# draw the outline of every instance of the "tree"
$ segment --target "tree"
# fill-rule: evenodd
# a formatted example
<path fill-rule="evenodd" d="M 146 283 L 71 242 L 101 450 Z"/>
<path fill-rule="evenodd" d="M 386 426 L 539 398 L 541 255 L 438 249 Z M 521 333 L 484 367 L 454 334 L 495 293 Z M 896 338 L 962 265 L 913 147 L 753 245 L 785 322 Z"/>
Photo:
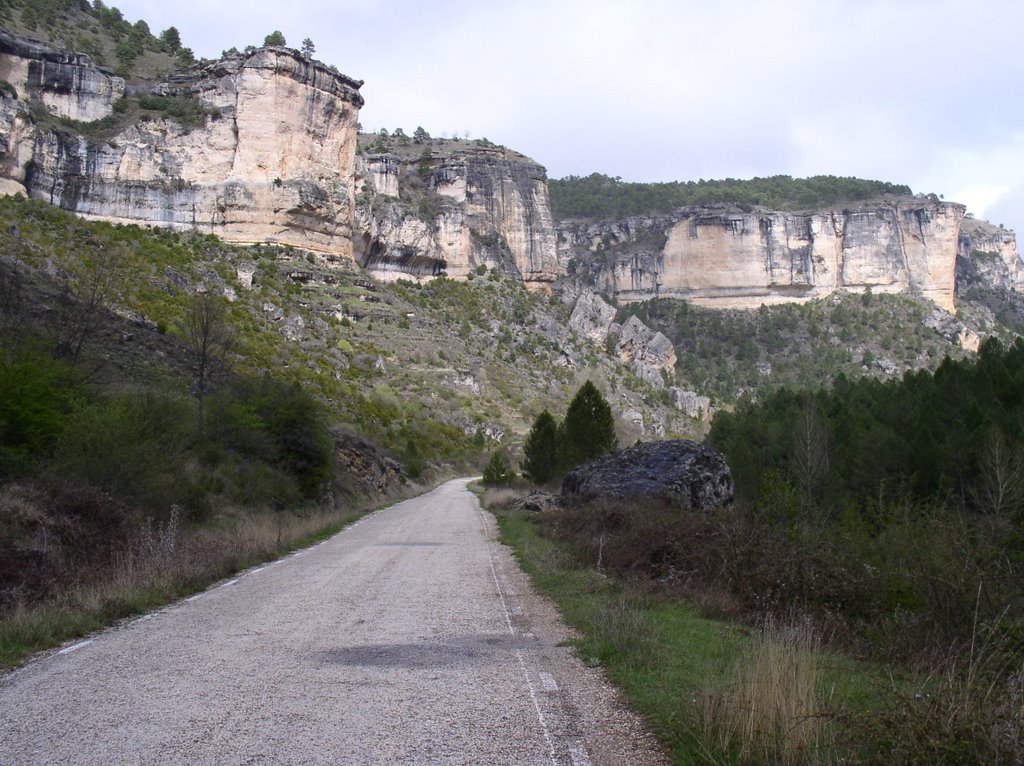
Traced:
<path fill-rule="evenodd" d="M 308 37 L 302 40 L 301 47 L 301 51 L 304 56 L 308 57 L 312 57 L 315 53 L 315 46 L 312 40 Z"/>
<path fill-rule="evenodd" d="M 553 478 L 558 468 L 558 426 L 553 416 L 546 409 L 538 415 L 527 437 L 524 447 L 523 473 L 530 480 L 537 484 L 545 484 Z"/>
<path fill-rule="evenodd" d="M 173 25 L 162 32 L 159 38 L 161 42 L 163 50 L 168 53 L 174 54 L 178 52 L 181 47 L 181 40 L 179 31 Z"/>
<path fill-rule="evenodd" d="M 194 294 L 181 326 L 185 341 L 192 355 L 196 370 L 196 394 L 199 406 L 199 431 L 202 436 L 204 428 L 204 405 L 213 368 L 219 363 L 223 361 L 232 348 L 234 336 L 233 331 L 226 321 L 226 310 L 223 302 L 211 293 L 204 292 Z"/>
<path fill-rule="evenodd" d="M 569 470 L 583 463 L 613 450 L 617 447 L 614 419 L 609 404 L 589 379 L 578 391 L 571 402 L 561 425 L 559 443 L 561 448 L 560 467 Z"/>
<path fill-rule="evenodd" d="M 429 133 L 421 126 L 417 126 L 413 134 L 413 138 L 414 142 L 418 144 L 430 139 L 431 137 Z"/>
<path fill-rule="evenodd" d="M 507 460 L 502 452 L 499 450 L 493 453 L 488 464 L 485 468 L 483 474 L 483 483 L 488 486 L 508 486 L 512 481 L 514 477 Z"/>
<path fill-rule="evenodd" d="M 282 33 L 278 30 L 276 30 L 265 37 L 263 45 L 264 47 L 279 46 L 286 46 L 286 39 Z"/>

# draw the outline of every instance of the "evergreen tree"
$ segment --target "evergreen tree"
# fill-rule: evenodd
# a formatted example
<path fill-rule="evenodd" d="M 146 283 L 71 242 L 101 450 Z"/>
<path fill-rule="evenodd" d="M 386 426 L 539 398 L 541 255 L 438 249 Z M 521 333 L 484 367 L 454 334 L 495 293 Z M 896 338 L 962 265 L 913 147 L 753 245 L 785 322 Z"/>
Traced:
<path fill-rule="evenodd" d="M 500 450 L 493 453 L 488 464 L 484 470 L 482 479 L 484 484 L 488 486 L 506 486 L 510 485 L 514 477 L 507 460 Z"/>
<path fill-rule="evenodd" d="M 561 447 L 560 464 L 563 469 L 569 470 L 583 463 L 613 450 L 617 447 L 614 418 L 609 404 L 589 379 L 578 391 L 569 405 L 564 421 L 561 425 L 559 442 Z"/>
<path fill-rule="evenodd" d="M 275 30 L 274 32 L 266 36 L 263 43 L 264 47 L 279 46 L 283 46 L 287 45 L 285 36 L 279 30 Z"/>
<path fill-rule="evenodd" d="M 537 484 L 545 484 L 553 478 L 558 468 L 557 442 L 558 438 L 558 426 L 553 416 L 545 409 L 536 419 L 526 440 L 524 447 L 523 473 L 530 480 Z"/>
<path fill-rule="evenodd" d="M 301 47 L 301 51 L 304 56 L 311 57 L 315 54 L 315 46 L 312 40 L 307 37 L 302 42 Z"/>
<path fill-rule="evenodd" d="M 177 53 L 181 47 L 181 40 L 179 31 L 173 25 L 162 32 L 160 36 L 160 40 L 164 51 L 173 54 Z"/>

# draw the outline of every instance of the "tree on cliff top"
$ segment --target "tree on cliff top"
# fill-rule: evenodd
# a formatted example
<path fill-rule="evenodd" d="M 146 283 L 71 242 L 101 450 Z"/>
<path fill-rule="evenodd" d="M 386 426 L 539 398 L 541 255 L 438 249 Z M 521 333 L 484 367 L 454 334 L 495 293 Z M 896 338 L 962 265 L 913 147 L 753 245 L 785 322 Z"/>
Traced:
<path fill-rule="evenodd" d="M 307 37 L 302 41 L 301 46 L 301 51 L 304 56 L 311 57 L 315 54 L 315 45 L 311 39 L 312 38 Z"/>
<path fill-rule="evenodd" d="M 560 461 L 562 469 L 569 470 L 581 464 L 615 449 L 617 445 L 614 420 L 610 405 L 589 379 L 578 391 L 568 407 L 565 418 L 560 427 Z"/>
<path fill-rule="evenodd" d="M 265 37 L 263 45 L 264 47 L 279 46 L 283 46 L 287 45 L 285 36 L 278 30 L 276 30 Z"/>

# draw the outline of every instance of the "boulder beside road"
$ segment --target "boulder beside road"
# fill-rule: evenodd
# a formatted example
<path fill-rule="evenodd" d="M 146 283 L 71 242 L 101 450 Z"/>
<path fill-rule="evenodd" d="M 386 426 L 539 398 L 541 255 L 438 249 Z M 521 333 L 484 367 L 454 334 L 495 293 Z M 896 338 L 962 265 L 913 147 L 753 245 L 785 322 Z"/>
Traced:
<path fill-rule="evenodd" d="M 645 443 L 626 449 L 613 452 L 580 466 L 567 475 L 562 484 L 562 496 L 589 499 L 601 497 L 635 498 L 650 497 L 660 498 L 686 509 L 708 512 L 733 501 L 733 482 L 730 470 L 723 456 L 711 448 L 689 440 L 672 440 Z"/>

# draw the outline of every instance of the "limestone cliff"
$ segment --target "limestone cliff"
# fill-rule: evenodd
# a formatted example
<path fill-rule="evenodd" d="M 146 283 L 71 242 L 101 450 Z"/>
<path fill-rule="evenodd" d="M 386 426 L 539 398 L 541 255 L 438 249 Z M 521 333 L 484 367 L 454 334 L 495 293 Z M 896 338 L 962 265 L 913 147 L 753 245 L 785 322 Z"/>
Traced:
<path fill-rule="evenodd" d="M 214 62 L 156 87 L 147 97 L 197 101 L 202 117 L 194 127 L 167 117 L 141 119 L 103 138 L 89 138 L 99 131 L 50 121 L 39 113 L 39 105 L 55 116 L 86 122 L 111 114 L 125 84 L 93 67 L 87 56 L 57 54 L 36 43 L 9 42 L 0 46 L 0 70 L 11 76 L 19 97 L 0 96 L 0 176 L 23 187 L 27 193 L 92 219 L 199 229 L 235 242 L 275 242 L 350 258 L 354 203 L 355 147 L 361 84 L 287 48 L 267 48 Z"/>
<path fill-rule="evenodd" d="M 1015 235 L 1013 231 L 977 219 L 967 218 L 963 223 L 959 243 L 959 255 L 957 269 L 958 287 L 979 283 L 998 289 L 1024 290 L 1024 266 L 1017 249 Z"/>
<path fill-rule="evenodd" d="M 424 278 L 444 273 L 453 278 L 463 278 L 480 265 L 522 278 L 529 287 L 547 290 L 560 273 L 554 223 L 552 219 L 544 168 L 519 154 L 482 142 L 430 140 L 421 144 L 391 141 L 386 152 L 368 152 L 357 158 L 359 199 L 356 214 L 358 229 L 353 249 L 358 262 L 379 278 Z"/>
<path fill-rule="evenodd" d="M 36 101 L 49 113 L 61 118 L 78 121 L 93 121 L 112 115 L 115 101 L 123 97 L 125 90 L 125 81 L 108 70 L 95 67 L 87 54 L 54 51 L 41 42 L 17 36 L 0 29 L 0 78 L 13 86 L 19 99 Z"/>
<path fill-rule="evenodd" d="M 765 304 L 822 298 L 840 288 L 881 292 L 907 292 L 925 297 L 948 309 L 953 309 L 955 268 L 964 206 L 921 198 L 904 198 L 846 210 L 798 214 L 769 211 L 746 211 L 730 206 L 682 208 L 669 215 L 635 217 L 615 224 L 564 222 L 559 226 L 561 257 L 588 272 L 595 288 L 629 302 L 658 296 L 684 298 L 700 305 L 725 308 L 753 308 Z"/>

